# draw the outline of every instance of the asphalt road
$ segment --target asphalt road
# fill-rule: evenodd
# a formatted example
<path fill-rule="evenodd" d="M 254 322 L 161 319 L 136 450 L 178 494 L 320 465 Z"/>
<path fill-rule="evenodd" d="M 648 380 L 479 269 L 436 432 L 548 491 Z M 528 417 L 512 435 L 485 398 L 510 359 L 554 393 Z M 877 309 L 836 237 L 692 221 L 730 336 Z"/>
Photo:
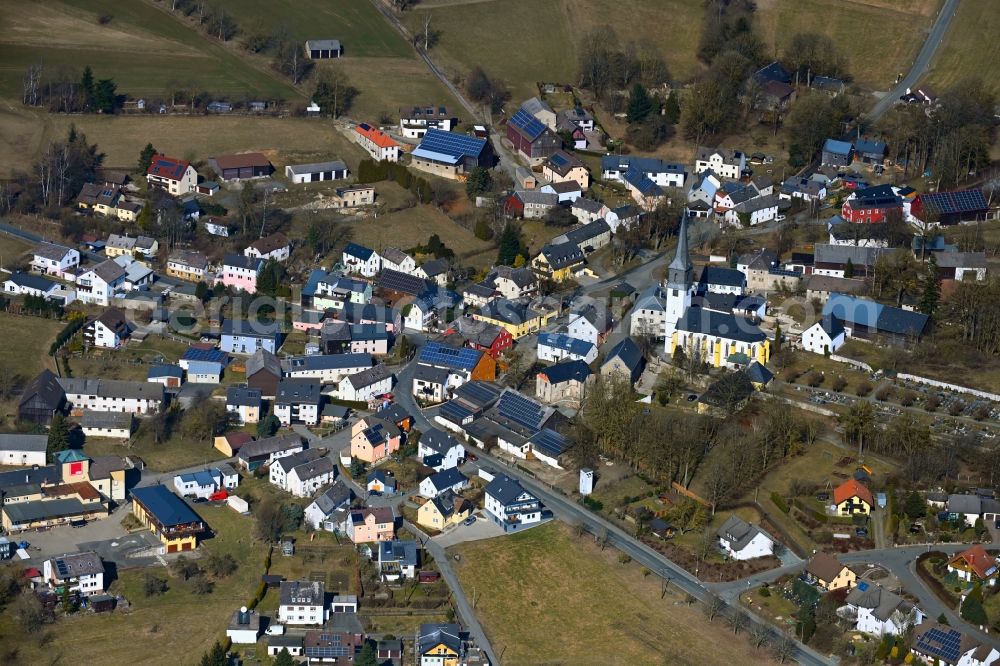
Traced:
<path fill-rule="evenodd" d="M 868 123 L 873 123 L 883 116 L 899 99 L 909 89 L 914 88 L 919 80 L 926 72 L 951 23 L 959 4 L 959 0 L 946 0 L 939 13 L 910 69 L 890 91 L 873 106 L 867 117 Z"/>

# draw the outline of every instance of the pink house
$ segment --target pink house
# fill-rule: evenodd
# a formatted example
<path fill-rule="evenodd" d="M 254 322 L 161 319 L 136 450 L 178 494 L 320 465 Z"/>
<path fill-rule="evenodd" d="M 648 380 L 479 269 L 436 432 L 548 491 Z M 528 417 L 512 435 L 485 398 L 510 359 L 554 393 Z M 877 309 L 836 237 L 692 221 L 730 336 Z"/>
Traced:
<path fill-rule="evenodd" d="M 225 286 L 252 294 L 256 292 L 258 275 L 266 263 L 265 259 L 233 254 L 227 254 L 224 259 L 221 274 L 221 281 Z"/>
<path fill-rule="evenodd" d="M 318 332 L 322 329 L 323 322 L 327 320 L 329 313 L 325 311 L 310 310 L 302 308 L 293 314 L 293 329 L 306 332 L 314 331 Z"/>
<path fill-rule="evenodd" d="M 401 431 L 396 425 L 378 417 L 369 416 L 354 423 L 352 427 L 351 452 L 352 457 L 368 463 L 375 463 L 385 458 L 400 449 Z"/>
<path fill-rule="evenodd" d="M 352 510 L 348 515 L 347 532 L 353 543 L 365 543 L 392 540 L 395 535 L 395 517 L 392 507 L 378 507 Z"/>

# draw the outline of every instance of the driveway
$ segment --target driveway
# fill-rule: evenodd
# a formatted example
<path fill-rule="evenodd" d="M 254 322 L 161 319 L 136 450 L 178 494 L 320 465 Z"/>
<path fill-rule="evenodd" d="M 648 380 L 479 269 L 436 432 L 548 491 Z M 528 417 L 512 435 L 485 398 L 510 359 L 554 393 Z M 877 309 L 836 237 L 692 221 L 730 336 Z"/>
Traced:
<path fill-rule="evenodd" d="M 459 524 L 432 538 L 435 543 L 444 549 L 461 543 L 498 537 L 504 534 L 503 530 L 492 521 L 488 519 L 479 510 L 476 522 L 470 525 Z"/>
<path fill-rule="evenodd" d="M 53 556 L 80 550 L 80 544 L 119 539 L 125 536 L 126 532 L 121 525 L 121 521 L 130 511 L 130 504 L 121 505 L 107 518 L 89 521 L 85 526 L 77 528 L 67 525 L 57 526 L 41 532 L 28 532 L 11 535 L 18 541 L 28 541 L 31 547 L 29 548 L 30 562 L 40 564 L 43 560 Z"/>

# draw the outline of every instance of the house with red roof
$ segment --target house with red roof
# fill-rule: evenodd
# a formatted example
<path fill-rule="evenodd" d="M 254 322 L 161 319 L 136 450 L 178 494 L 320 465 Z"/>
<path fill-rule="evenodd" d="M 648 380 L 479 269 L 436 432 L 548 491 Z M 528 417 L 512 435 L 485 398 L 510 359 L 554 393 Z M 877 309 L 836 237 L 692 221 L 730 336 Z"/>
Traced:
<path fill-rule="evenodd" d="M 196 169 L 187 161 L 158 154 L 153 156 L 146 174 L 147 183 L 152 187 L 162 189 L 174 196 L 178 196 L 192 192 L 197 189 L 198 175 Z"/>
<path fill-rule="evenodd" d="M 833 494 L 838 516 L 869 515 L 874 505 L 874 499 L 871 491 L 855 479 L 849 479 L 835 489 Z"/>
<path fill-rule="evenodd" d="M 387 134 L 367 123 L 359 123 L 355 128 L 355 139 L 375 160 L 397 162 L 399 158 L 399 144 Z"/>
<path fill-rule="evenodd" d="M 989 585 L 995 585 L 997 581 L 1000 559 L 997 555 L 988 553 L 981 544 L 976 544 L 955 556 L 947 565 L 949 573 L 954 572 L 959 579 L 973 583 L 979 583 Z"/>

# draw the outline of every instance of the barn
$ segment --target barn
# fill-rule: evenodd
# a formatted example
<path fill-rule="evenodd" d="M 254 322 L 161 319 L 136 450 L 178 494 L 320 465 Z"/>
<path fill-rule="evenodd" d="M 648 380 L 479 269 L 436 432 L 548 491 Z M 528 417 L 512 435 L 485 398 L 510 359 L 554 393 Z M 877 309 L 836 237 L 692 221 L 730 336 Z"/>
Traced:
<path fill-rule="evenodd" d="M 311 59 L 328 59 L 341 57 L 342 53 L 342 46 L 338 39 L 322 39 L 320 40 L 307 40 L 305 43 L 305 51 L 307 56 Z"/>
<path fill-rule="evenodd" d="M 561 139 L 522 107 L 510 119 L 507 124 L 507 138 L 513 145 L 514 149 L 527 158 L 533 160 L 537 160 L 549 157 L 561 148 Z"/>
<path fill-rule="evenodd" d="M 296 184 L 345 179 L 348 174 L 347 165 L 341 161 L 331 161 L 329 162 L 295 165 L 286 165 L 285 170 L 285 175 L 291 182 Z"/>
<path fill-rule="evenodd" d="M 218 174 L 220 180 L 227 181 L 267 177 L 271 175 L 273 169 L 267 157 L 260 153 L 253 152 L 240 154 L 216 156 L 208 159 L 209 166 Z"/>
<path fill-rule="evenodd" d="M 918 195 L 914 200 L 911 206 L 911 214 L 921 225 L 932 226 L 939 225 L 949 225 L 985 219 L 989 210 L 989 206 L 981 189 L 969 189 L 960 191 L 924 193 Z"/>

